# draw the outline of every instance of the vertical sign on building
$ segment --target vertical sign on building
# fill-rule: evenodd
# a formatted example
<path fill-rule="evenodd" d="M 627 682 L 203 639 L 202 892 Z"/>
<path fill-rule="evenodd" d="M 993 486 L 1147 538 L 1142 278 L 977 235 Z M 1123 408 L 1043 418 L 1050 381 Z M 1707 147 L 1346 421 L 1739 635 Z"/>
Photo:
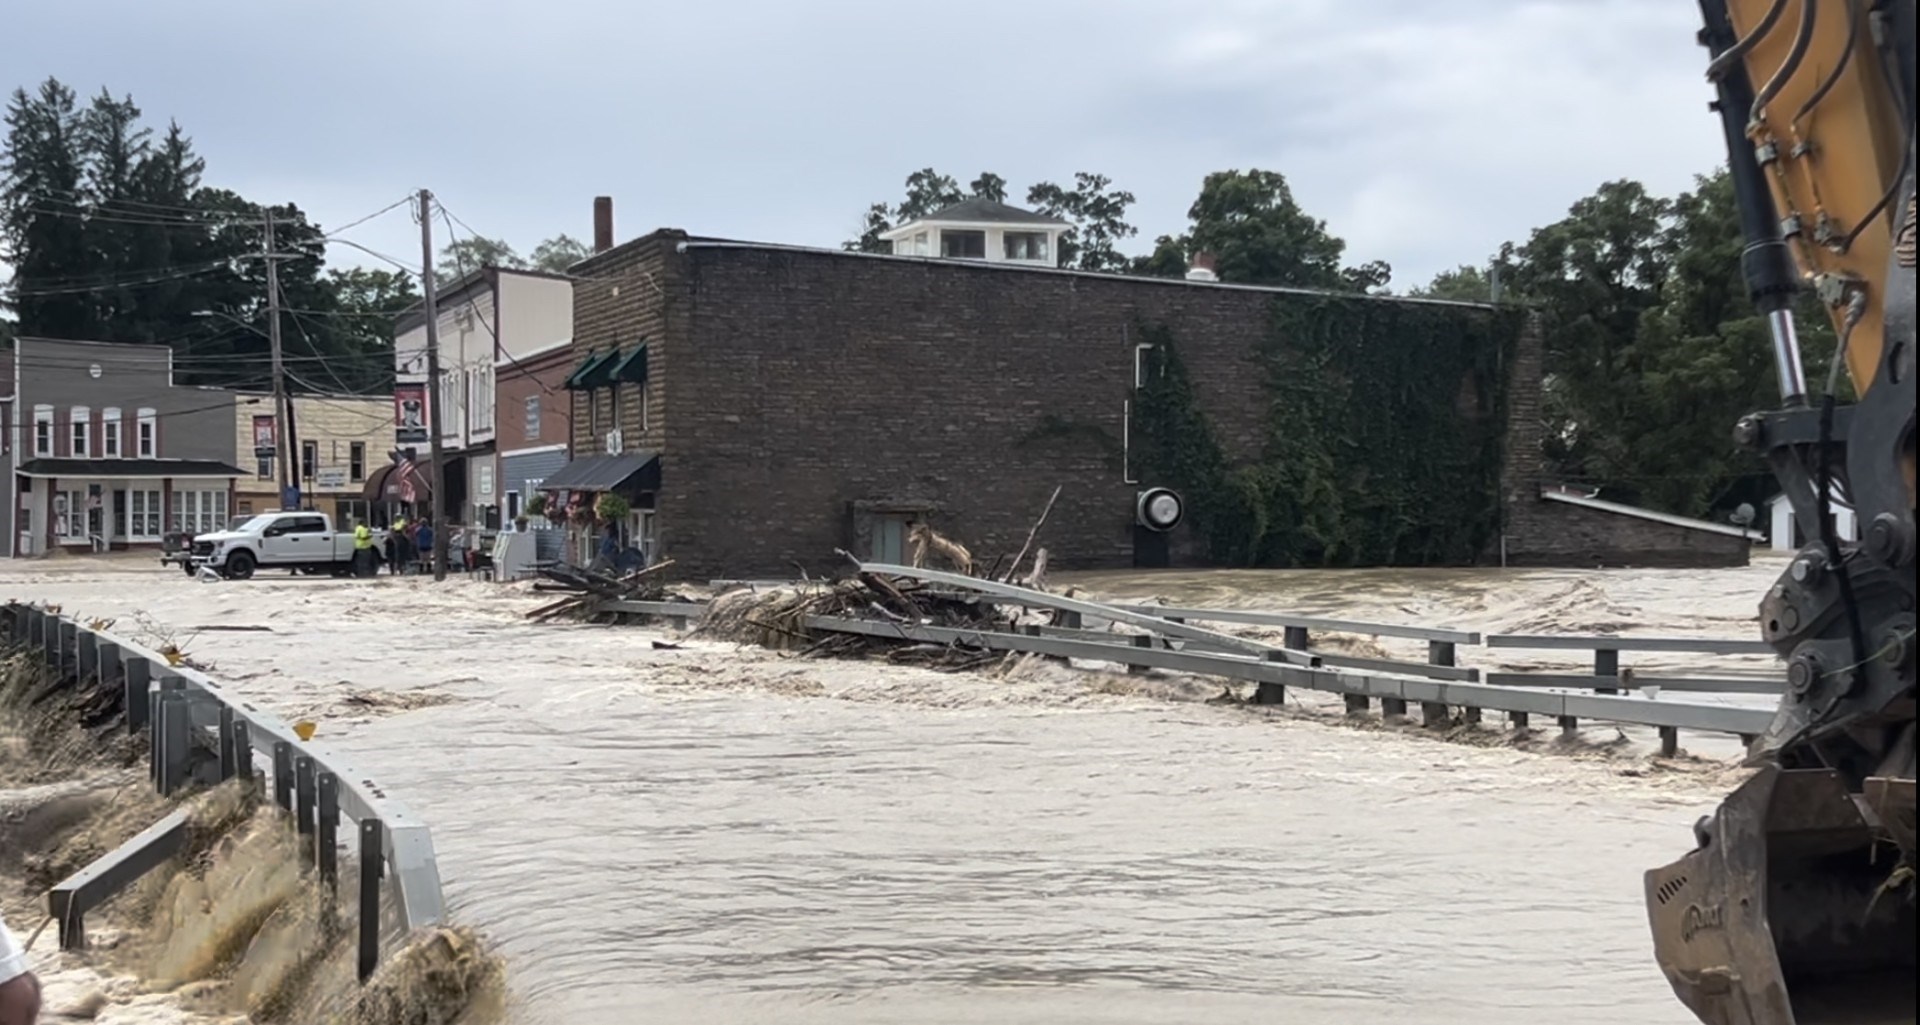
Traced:
<path fill-rule="evenodd" d="M 400 383 L 395 385 L 394 398 L 395 438 L 398 445 L 421 444 L 429 441 L 427 417 L 427 392 L 424 383 Z"/>
<path fill-rule="evenodd" d="M 255 415 L 252 419 L 252 426 L 254 450 L 256 457 L 262 459 L 269 459 L 274 457 L 276 453 L 275 417 L 270 414 L 265 415 Z"/>

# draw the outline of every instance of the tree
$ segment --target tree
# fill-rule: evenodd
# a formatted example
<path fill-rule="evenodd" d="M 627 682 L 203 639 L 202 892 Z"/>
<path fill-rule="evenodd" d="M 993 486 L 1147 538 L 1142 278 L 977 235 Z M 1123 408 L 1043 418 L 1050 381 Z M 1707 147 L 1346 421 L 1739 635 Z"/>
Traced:
<path fill-rule="evenodd" d="M 1493 281 L 1488 271 L 1476 266 L 1460 265 L 1453 269 L 1439 272 L 1428 285 L 1415 287 L 1408 293 L 1412 297 L 1468 302 L 1488 302 L 1493 298 Z"/>
<path fill-rule="evenodd" d="M 1149 255 L 1133 257 L 1129 262 L 1127 272 L 1135 275 L 1170 278 L 1181 278 L 1187 273 L 1189 260 L 1183 240 L 1172 236 L 1162 235 L 1155 239 L 1154 248 Z"/>
<path fill-rule="evenodd" d="M 1358 291 L 1383 288 L 1390 279 L 1390 267 L 1378 261 L 1343 271 L 1344 241 L 1328 233 L 1325 222 L 1311 217 L 1300 207 L 1282 173 L 1253 169 L 1220 171 L 1208 175 L 1188 213 L 1192 226 L 1184 242 L 1189 251 L 1213 253 L 1221 280 L 1238 283 Z"/>
<path fill-rule="evenodd" d="M 82 338 L 96 336 L 97 317 L 88 291 L 103 279 L 101 262 L 89 248 L 82 183 L 82 126 L 73 91 L 50 77 L 33 95 L 17 88 L 12 95 L 5 119 L 8 131 L 3 158 L 0 162 L 0 238 L 4 238 L 4 257 L 15 269 L 8 304 L 18 315 L 20 333 Z"/>
<path fill-rule="evenodd" d="M 443 287 L 450 285 L 466 274 L 487 266 L 524 269 L 529 265 L 507 241 L 474 236 L 451 239 L 441 248 L 435 271 L 437 283 Z"/>
<path fill-rule="evenodd" d="M 566 234 L 562 233 L 540 243 L 532 252 L 531 265 L 533 269 L 559 274 L 565 273 L 568 268 L 592 255 L 591 249 L 584 243 Z"/>
<path fill-rule="evenodd" d="M 990 172 L 983 172 L 969 184 L 969 191 L 972 196 L 988 199 L 997 202 L 1004 202 L 1007 194 L 1005 178 Z"/>
<path fill-rule="evenodd" d="M 1060 266 L 1092 271 L 1118 271 L 1127 269 L 1132 261 L 1118 250 L 1118 242 L 1137 234 L 1137 229 L 1126 221 L 1127 209 L 1136 201 L 1132 193 L 1112 188 L 1111 180 L 1103 175 L 1076 171 L 1073 189 L 1066 189 L 1051 182 L 1039 182 L 1029 189 L 1026 202 L 1037 211 L 1060 218 L 1073 225 L 1061 236 L 1058 259 Z"/>

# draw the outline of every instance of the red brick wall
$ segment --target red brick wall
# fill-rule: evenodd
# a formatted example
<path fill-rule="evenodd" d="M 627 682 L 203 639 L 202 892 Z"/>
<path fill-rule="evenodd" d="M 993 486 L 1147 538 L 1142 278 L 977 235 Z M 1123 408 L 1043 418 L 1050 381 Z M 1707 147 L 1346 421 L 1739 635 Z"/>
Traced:
<path fill-rule="evenodd" d="M 575 364 L 576 356 L 572 350 L 563 348 L 528 358 L 500 363 L 496 370 L 496 399 L 495 444 L 499 451 L 571 443 L 570 394 L 562 385 Z M 533 395 L 540 398 L 540 433 L 530 438 L 527 433 L 526 400 Z"/>

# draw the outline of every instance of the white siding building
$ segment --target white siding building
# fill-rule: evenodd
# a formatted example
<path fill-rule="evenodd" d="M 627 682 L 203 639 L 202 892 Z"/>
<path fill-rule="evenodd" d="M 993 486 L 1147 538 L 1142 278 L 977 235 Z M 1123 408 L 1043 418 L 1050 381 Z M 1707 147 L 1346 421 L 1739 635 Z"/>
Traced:
<path fill-rule="evenodd" d="M 396 419 L 394 439 L 399 450 L 414 449 L 415 458 L 424 465 L 429 445 L 425 428 L 411 429 L 402 420 L 415 397 L 425 400 L 426 423 L 430 424 L 433 406 L 439 406 L 441 444 L 446 457 L 447 514 L 452 522 L 489 528 L 499 526 L 501 497 L 496 449 L 496 367 L 564 343 L 572 334 L 572 281 L 563 275 L 487 266 L 452 283 L 437 295 L 437 328 L 441 377 L 436 394 L 428 396 L 427 323 L 419 306 L 402 314 L 395 323 Z M 377 504 L 393 502 L 392 494 L 366 496 Z"/>
<path fill-rule="evenodd" d="M 1771 549 L 1781 552 L 1793 552 L 1813 539 L 1798 522 L 1791 504 L 1784 493 L 1775 496 L 1768 502 L 1770 517 L 1769 541 Z M 1833 505 L 1836 532 L 1842 541 L 1859 541 L 1857 519 L 1853 509 L 1836 501 Z"/>
<path fill-rule="evenodd" d="M 1063 220 L 981 197 L 958 202 L 922 219 L 910 221 L 881 234 L 879 238 L 892 244 L 893 255 L 979 260 L 1025 266 L 1054 267 L 1059 265 L 1059 237 L 1071 226 Z"/>

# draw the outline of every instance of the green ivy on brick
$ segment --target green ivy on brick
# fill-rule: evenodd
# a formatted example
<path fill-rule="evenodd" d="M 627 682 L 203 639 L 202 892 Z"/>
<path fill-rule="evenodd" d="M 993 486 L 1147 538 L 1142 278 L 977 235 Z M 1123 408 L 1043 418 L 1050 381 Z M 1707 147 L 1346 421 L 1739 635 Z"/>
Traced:
<path fill-rule="evenodd" d="M 1522 322 L 1518 313 L 1335 296 L 1288 296 L 1271 301 L 1268 330 L 1257 350 L 1270 396 L 1264 441 L 1256 459 L 1244 463 L 1229 456 L 1200 405 L 1171 329 L 1159 324 L 1138 324 L 1141 340 L 1153 344 L 1151 364 L 1134 403 L 1135 466 L 1143 482 L 1174 487 L 1185 495 L 1191 521 L 1216 564 L 1254 566 L 1444 565 L 1472 563 L 1497 532 L 1506 404 L 1505 366 Z"/>

